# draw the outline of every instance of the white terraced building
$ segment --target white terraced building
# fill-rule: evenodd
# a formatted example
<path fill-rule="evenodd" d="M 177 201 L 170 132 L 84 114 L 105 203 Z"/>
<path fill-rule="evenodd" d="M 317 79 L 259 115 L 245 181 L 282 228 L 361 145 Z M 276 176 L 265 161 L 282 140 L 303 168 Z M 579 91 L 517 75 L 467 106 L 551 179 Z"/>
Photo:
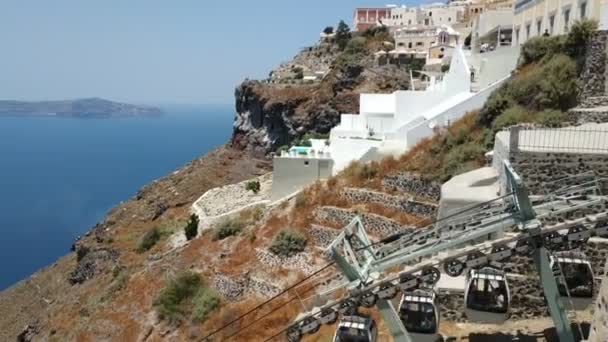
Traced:
<path fill-rule="evenodd" d="M 468 112 L 480 108 L 494 89 L 507 79 L 514 68 L 518 53 L 515 49 L 510 53 L 498 55 L 494 62 L 502 67 L 492 67 L 492 61 L 483 60 L 487 73 L 482 77 L 476 76 L 472 82 L 471 68 L 462 48 L 458 46 L 454 51 L 449 70 L 439 82 L 432 76 L 430 87 L 425 90 L 411 90 L 397 91 L 391 94 L 360 94 L 360 114 L 342 114 L 338 125 L 331 130 L 328 144 L 321 140 L 313 140 L 313 147 L 297 146 L 274 158 L 272 197 L 275 200 L 290 194 L 318 179 L 326 178 L 330 175 L 335 175 L 353 161 L 362 161 L 377 160 L 385 156 L 401 154 L 423 139 L 432 136 L 436 129 L 448 126 Z M 480 64 L 480 57 L 470 59 Z M 479 80 L 484 80 L 481 85 Z"/>

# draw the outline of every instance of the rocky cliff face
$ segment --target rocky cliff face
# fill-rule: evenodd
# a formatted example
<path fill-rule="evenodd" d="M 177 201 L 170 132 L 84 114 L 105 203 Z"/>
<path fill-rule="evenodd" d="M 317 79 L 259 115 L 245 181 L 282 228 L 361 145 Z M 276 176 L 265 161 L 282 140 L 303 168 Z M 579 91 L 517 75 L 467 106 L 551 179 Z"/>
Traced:
<path fill-rule="evenodd" d="M 340 113 L 359 113 L 359 94 L 365 92 L 390 93 L 396 90 L 409 88 L 409 76 L 404 68 L 398 68 L 394 66 L 376 66 L 372 53 L 373 49 L 369 48 L 363 53 L 352 54 L 345 52 L 341 54 L 329 49 L 326 55 L 320 52 L 300 54 L 295 59 L 291 69 L 303 68 L 303 58 L 319 59 L 318 63 L 309 60 L 305 64 L 309 66 L 317 64 L 328 65 L 328 59 L 332 60 L 330 69 L 321 80 L 307 81 L 289 79 L 280 81 L 274 78 L 269 81 L 245 81 L 235 89 L 236 111 L 232 141 L 233 146 L 253 152 L 257 157 L 266 156 L 280 146 L 285 145 L 309 132 L 326 133 L 340 121 Z M 279 69 L 284 70 L 288 67 L 284 64 Z M 355 60 L 346 62 L 347 57 Z M 278 74 L 274 70 L 271 75 Z"/>

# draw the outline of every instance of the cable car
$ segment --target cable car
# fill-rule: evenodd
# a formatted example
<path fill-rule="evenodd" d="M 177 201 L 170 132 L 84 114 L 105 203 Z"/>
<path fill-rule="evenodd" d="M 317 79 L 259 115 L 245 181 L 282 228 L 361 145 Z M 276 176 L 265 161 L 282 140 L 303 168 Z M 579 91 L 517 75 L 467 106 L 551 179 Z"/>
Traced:
<path fill-rule="evenodd" d="M 494 268 L 486 267 L 479 270 L 471 269 L 467 277 L 465 293 L 465 313 L 468 319 L 475 322 L 490 323 L 503 323 L 508 317 L 508 312 L 511 299 L 508 283 L 504 272 Z"/>
<path fill-rule="evenodd" d="M 588 259 L 583 253 L 563 252 L 559 252 L 550 256 L 550 265 L 556 277 L 558 288 L 563 304 L 567 307 L 572 304 L 573 309 L 578 310 L 584 309 L 592 303 L 594 292 L 594 276 L 591 264 Z M 563 277 L 559 276 L 561 272 Z"/>
<path fill-rule="evenodd" d="M 376 342 L 378 331 L 375 321 L 371 318 L 359 316 L 343 316 L 339 323 L 332 342 Z"/>
<path fill-rule="evenodd" d="M 439 314 L 436 296 L 434 292 L 430 290 L 415 290 L 415 291 L 403 294 L 399 307 L 399 315 L 405 327 L 413 341 L 430 342 L 435 342 L 441 340 L 441 336 L 438 332 L 439 328 Z"/>

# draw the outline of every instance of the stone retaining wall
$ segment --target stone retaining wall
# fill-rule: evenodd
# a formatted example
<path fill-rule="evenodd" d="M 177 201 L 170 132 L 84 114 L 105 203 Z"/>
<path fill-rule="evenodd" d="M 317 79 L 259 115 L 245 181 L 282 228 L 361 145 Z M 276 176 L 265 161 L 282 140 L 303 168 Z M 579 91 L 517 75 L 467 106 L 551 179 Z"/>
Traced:
<path fill-rule="evenodd" d="M 586 49 L 587 53 L 584 67 L 580 77 L 580 83 L 581 87 L 580 92 L 580 97 L 585 98 L 593 96 L 600 96 L 606 94 L 606 57 L 608 37 L 608 31 L 596 31 L 590 41 Z"/>
<path fill-rule="evenodd" d="M 415 229 L 413 226 L 402 225 L 396 221 L 387 218 L 379 215 L 366 213 L 359 213 L 354 210 L 345 209 L 336 207 L 326 206 L 315 209 L 314 213 L 314 217 L 317 222 L 327 222 L 336 223 L 342 226 L 346 226 L 358 214 L 367 233 L 381 239 L 385 237 L 404 230 Z"/>
<path fill-rule="evenodd" d="M 421 176 L 414 173 L 402 172 L 397 174 L 386 176 L 382 181 L 384 188 L 388 190 L 394 190 L 403 192 L 433 201 L 438 202 L 441 194 L 441 184 L 424 180 Z"/>
<path fill-rule="evenodd" d="M 544 194 L 548 191 L 555 190 L 550 188 L 547 183 L 566 177 L 583 173 L 589 171 L 594 171 L 599 178 L 608 177 L 608 154 L 555 153 L 527 152 L 512 152 L 510 158 L 513 167 L 523 179 L 528 190 L 532 194 Z M 553 183 L 555 187 L 560 187 L 564 184 Z"/>
<path fill-rule="evenodd" d="M 569 121 L 576 123 L 576 125 L 581 125 L 587 123 L 604 123 L 608 122 L 608 106 L 602 106 L 604 107 L 590 108 L 576 108 L 569 110 L 568 114 L 569 118 Z"/>
<path fill-rule="evenodd" d="M 306 275 L 309 275 L 317 271 L 318 267 L 313 261 L 311 255 L 305 252 L 289 257 L 281 257 L 274 254 L 265 249 L 256 248 L 256 256 L 262 266 L 264 266 L 270 269 L 275 269 L 281 267 L 300 271 Z"/>
<path fill-rule="evenodd" d="M 360 203 L 373 203 L 400 210 L 412 215 L 420 217 L 435 217 L 438 208 L 437 204 L 413 200 L 411 197 L 399 196 L 391 195 L 386 193 L 357 188 L 346 188 L 341 191 L 341 196 L 348 200 L 349 202 L 357 204 Z"/>
<path fill-rule="evenodd" d="M 309 235 L 314 245 L 323 248 L 325 248 L 334 241 L 341 231 L 342 230 L 327 227 L 315 224 L 312 224 L 309 230 Z"/>

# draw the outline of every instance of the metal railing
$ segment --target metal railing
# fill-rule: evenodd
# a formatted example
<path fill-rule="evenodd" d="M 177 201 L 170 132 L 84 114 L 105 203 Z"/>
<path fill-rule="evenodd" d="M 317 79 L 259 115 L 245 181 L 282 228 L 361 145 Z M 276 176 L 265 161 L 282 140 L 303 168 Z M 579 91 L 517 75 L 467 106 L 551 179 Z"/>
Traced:
<path fill-rule="evenodd" d="M 540 128 L 512 127 L 510 130 L 510 150 L 516 152 L 543 152 L 576 153 L 601 154 L 608 153 L 608 126 L 595 128 L 586 127 L 558 128 Z"/>

